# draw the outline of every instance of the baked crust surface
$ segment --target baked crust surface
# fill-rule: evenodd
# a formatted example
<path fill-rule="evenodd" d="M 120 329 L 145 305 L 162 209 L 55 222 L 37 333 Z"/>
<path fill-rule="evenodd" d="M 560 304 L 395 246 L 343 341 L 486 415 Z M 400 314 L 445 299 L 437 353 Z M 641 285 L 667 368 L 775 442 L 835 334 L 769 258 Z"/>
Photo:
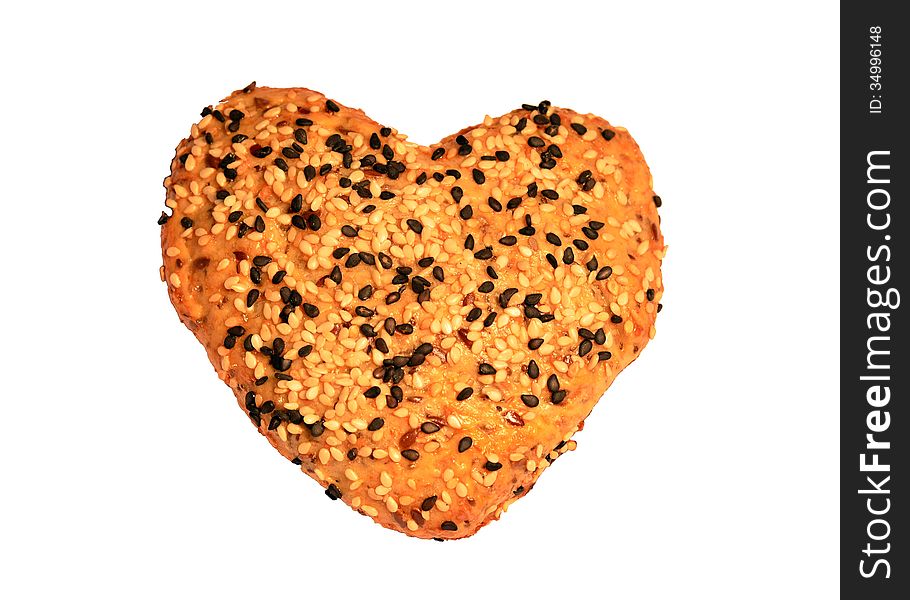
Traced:
<path fill-rule="evenodd" d="M 629 132 L 600 118 L 548 105 L 527 106 L 469 128 L 425 148 L 353 109 L 304 88 L 272 89 L 250 85 L 210 108 L 179 145 L 165 184 L 171 217 L 162 216 L 163 280 L 181 320 L 204 346 L 213 365 L 264 437 L 335 497 L 384 526 L 416 537 L 450 539 L 470 536 L 529 490 L 544 469 L 576 443 L 571 438 L 617 374 L 636 358 L 652 336 L 663 288 L 659 266 L 665 250 L 649 170 Z"/>

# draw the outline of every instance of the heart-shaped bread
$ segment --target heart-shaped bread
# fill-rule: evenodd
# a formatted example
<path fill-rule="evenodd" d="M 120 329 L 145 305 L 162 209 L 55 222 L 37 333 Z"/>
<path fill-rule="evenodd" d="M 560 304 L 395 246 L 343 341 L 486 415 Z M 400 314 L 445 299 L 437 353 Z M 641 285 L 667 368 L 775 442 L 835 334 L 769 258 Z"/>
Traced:
<path fill-rule="evenodd" d="M 651 176 L 631 135 L 600 118 L 542 104 L 525 106 L 424 148 L 354 110 L 310 90 L 257 88 L 253 83 L 203 114 L 179 146 L 165 185 L 172 216 L 162 215 L 163 279 L 180 318 L 206 348 L 210 360 L 257 428 L 278 451 L 327 488 L 324 492 L 389 528 L 422 538 L 451 539 L 469 536 L 530 490 L 544 468 L 575 444 L 571 439 L 616 375 L 637 356 L 651 338 L 662 292 L 660 265 L 664 252 Z"/>

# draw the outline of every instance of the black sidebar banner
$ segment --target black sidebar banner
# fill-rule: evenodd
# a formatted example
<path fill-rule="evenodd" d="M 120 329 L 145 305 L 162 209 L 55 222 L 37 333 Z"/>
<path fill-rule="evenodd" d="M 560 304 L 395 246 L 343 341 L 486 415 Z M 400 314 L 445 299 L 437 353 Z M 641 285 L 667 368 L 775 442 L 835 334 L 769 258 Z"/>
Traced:
<path fill-rule="evenodd" d="M 841 597 L 874 600 L 910 598 L 910 535 L 907 531 L 910 503 L 906 449 L 910 442 L 910 409 L 910 363 L 905 352 L 908 342 L 907 319 L 908 241 L 910 237 L 908 152 L 910 132 L 905 117 L 910 108 L 905 79 L 910 75 L 909 22 L 898 15 L 903 3 L 846 1 L 841 3 L 840 48 L 840 105 L 841 329 L 841 493 Z"/>

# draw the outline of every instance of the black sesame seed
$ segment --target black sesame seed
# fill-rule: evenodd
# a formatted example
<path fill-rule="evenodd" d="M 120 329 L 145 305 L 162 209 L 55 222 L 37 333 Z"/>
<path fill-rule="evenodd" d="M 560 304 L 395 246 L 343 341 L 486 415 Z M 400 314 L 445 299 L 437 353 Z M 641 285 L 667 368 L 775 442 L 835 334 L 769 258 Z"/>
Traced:
<path fill-rule="evenodd" d="M 441 147 L 439 147 L 434 150 L 431 156 L 432 161 L 433 160 L 437 160 L 442 157 L 445 153 L 445 149 Z"/>
<path fill-rule="evenodd" d="M 550 200 L 555 200 L 559 198 L 559 193 L 554 190 L 548 189 L 540 192 L 543 197 Z"/>
<path fill-rule="evenodd" d="M 418 460 L 420 456 L 418 451 L 414 449 L 410 448 L 401 451 L 401 456 L 406 459 L 412 462 Z"/>
<path fill-rule="evenodd" d="M 306 165 L 303 171 L 306 181 L 310 181 L 316 177 L 316 168 L 311 165 Z"/>
<path fill-rule="evenodd" d="M 655 293 L 653 289 L 650 288 L 646 290 L 646 299 L 649 301 L 653 301 L 655 297 Z"/>
<path fill-rule="evenodd" d="M 234 335 L 227 335 L 223 342 L 223 346 L 227 349 L 233 349 L 236 343 L 237 339 Z M 252 290 L 255 291 L 259 290 Z"/>
<path fill-rule="evenodd" d="M 473 441 L 471 437 L 465 436 L 460 439 L 458 443 L 458 452 L 462 453 L 468 450 L 473 445 Z"/>
<path fill-rule="evenodd" d="M 593 348 L 593 344 L 591 340 L 585 339 L 579 344 L 578 351 L 578 356 L 583 357 L 589 353 Z"/>
<path fill-rule="evenodd" d="M 393 264 L 392 258 L 380 251 L 377 256 L 379 262 L 382 267 L 386 269 L 390 269 Z"/>
<path fill-rule="evenodd" d="M 571 242 L 577 249 L 581 251 L 585 251 L 589 249 L 589 244 L 584 240 L 580 239 L 576 239 Z"/>
<path fill-rule="evenodd" d="M 487 363 L 480 363 L 478 367 L 478 373 L 481 375 L 493 375 L 496 373 L 496 369 L 491 365 Z"/>
<path fill-rule="evenodd" d="M 539 399 L 537 396 L 530 394 L 522 394 L 521 397 L 522 402 L 528 407 L 532 408 L 539 405 Z"/>
<path fill-rule="evenodd" d="M 427 512 L 425 511 L 430 511 L 434 507 L 437 500 L 437 496 L 435 494 L 424 499 L 421 504 L 421 510 Z"/>
<path fill-rule="evenodd" d="M 494 288 L 494 284 L 490 281 L 485 281 L 478 287 L 478 291 L 482 293 L 487 293 L 492 292 Z"/>
<path fill-rule="evenodd" d="M 389 354 L 390 350 L 385 340 L 381 338 L 376 338 L 374 341 L 374 347 L 378 350 L 383 354 Z"/>
<path fill-rule="evenodd" d="M 512 197 L 507 203 L 506 208 L 510 210 L 513 210 L 519 207 L 523 200 L 523 198 L 519 197 Z"/>
<path fill-rule="evenodd" d="M 482 314 L 482 310 L 477 307 L 473 307 L 468 313 L 465 318 L 467 322 L 472 322 L 478 319 Z"/>
<path fill-rule="evenodd" d="M 565 398 L 567 394 L 567 390 L 558 390 L 553 392 L 551 396 L 551 403 L 556 404 L 560 404 Z"/>
<path fill-rule="evenodd" d="M 446 531 L 457 531 L 458 529 L 457 525 L 453 521 L 447 520 L 441 523 L 440 528 Z"/>
<path fill-rule="evenodd" d="M 604 266 L 598 271 L 596 276 L 596 280 L 600 281 L 608 279 L 612 275 L 613 269 L 609 266 Z"/>
<path fill-rule="evenodd" d="M 246 305 L 248 308 L 253 306 L 253 305 L 257 300 L 260 294 L 259 290 L 254 288 L 254 289 L 249 290 L 246 301 Z"/>
<path fill-rule="evenodd" d="M 497 316 L 497 312 L 490 312 L 484 320 L 483 323 L 484 327 L 488 327 L 492 325 L 495 320 Z"/>
<path fill-rule="evenodd" d="M 512 297 L 518 292 L 518 288 L 508 288 L 502 292 L 499 297 L 499 305 L 503 308 L 507 307 Z"/>
<path fill-rule="evenodd" d="M 562 260 L 566 265 L 574 263 L 574 253 L 571 247 L 566 247 L 564 251 Z"/>
<path fill-rule="evenodd" d="M 325 494 L 333 501 L 338 499 L 342 497 L 342 493 L 338 487 L 334 484 L 330 484 L 325 491 Z"/>
<path fill-rule="evenodd" d="M 539 368 L 536 362 L 532 359 L 529 363 L 527 368 L 527 372 L 528 376 L 532 379 L 537 379 L 540 374 Z"/>
<path fill-rule="evenodd" d="M 344 225 L 341 229 L 342 234 L 348 237 L 357 237 L 358 233 L 356 229 L 349 225 Z"/>
<path fill-rule="evenodd" d="M 583 135 L 587 132 L 587 128 L 583 125 L 579 123 L 573 123 L 569 126 L 579 135 Z"/>
<path fill-rule="evenodd" d="M 427 173 L 423 172 L 416 177 L 415 182 L 418 185 L 422 185 L 426 182 L 427 178 Z"/>
<path fill-rule="evenodd" d="M 558 266 L 558 262 L 554 255 L 550 253 L 546 253 L 545 257 L 547 261 L 551 266 L 552 268 L 556 269 Z"/>
<path fill-rule="evenodd" d="M 400 292 L 391 292 L 386 296 L 385 303 L 389 305 L 393 304 L 400 300 L 401 296 Z"/>
<path fill-rule="evenodd" d="M 440 426 L 435 423 L 427 421 L 429 422 L 424 422 L 421 426 L 421 431 L 426 434 L 429 434 L 437 432 L 440 430 Z"/>
<path fill-rule="evenodd" d="M 413 231 L 418 234 L 422 233 L 423 228 L 423 224 L 419 220 L 413 219 L 408 219 L 406 222 L 407 226 Z"/>
<path fill-rule="evenodd" d="M 470 234 L 465 238 L 464 248 L 468 250 L 473 250 L 475 243 L 474 238 L 472 234 Z"/>
<path fill-rule="evenodd" d="M 257 148 L 253 147 L 256 149 L 251 149 L 251 153 L 254 157 L 259 158 L 264 158 L 271 154 L 272 150 L 271 146 L 262 146 Z"/>
<path fill-rule="evenodd" d="M 492 258 L 493 254 L 492 247 L 488 246 L 474 253 L 474 257 L 479 260 L 488 260 Z"/>
<path fill-rule="evenodd" d="M 321 220 L 319 216 L 315 213 L 311 213 L 307 218 L 307 223 L 310 229 L 314 231 L 318 231 L 321 227 Z"/>
<path fill-rule="evenodd" d="M 264 220 L 261 215 L 257 215 L 254 221 L 254 228 L 257 232 L 262 233 L 265 231 L 265 224 Z"/>
<path fill-rule="evenodd" d="M 459 203 L 463 196 L 463 189 L 459 186 L 453 186 L 451 190 L 451 194 L 456 203 Z"/>
<path fill-rule="evenodd" d="M 548 378 L 546 383 L 547 389 L 551 392 L 557 392 L 560 388 L 560 383 L 556 374 L 551 374 Z"/>
<path fill-rule="evenodd" d="M 544 338 L 531 338 L 528 343 L 528 348 L 532 350 L 537 350 L 544 342 Z"/>
<path fill-rule="evenodd" d="M 433 278 L 442 283 L 444 280 L 444 270 L 438 265 L 433 268 L 432 272 Z"/>
<path fill-rule="evenodd" d="M 622 323 L 623 320 L 621 316 L 617 315 L 612 315 L 610 319 L 611 323 L 616 324 Z"/>
<path fill-rule="evenodd" d="M 498 462 L 487 461 L 484 466 L 485 469 L 491 472 L 497 471 L 501 469 L 503 465 Z"/>
<path fill-rule="evenodd" d="M 313 318 L 317 317 L 320 313 L 319 309 L 314 304 L 304 303 L 302 308 L 307 317 Z"/>
<path fill-rule="evenodd" d="M 562 242 L 558 235 L 551 232 L 548 232 L 545 237 L 548 242 L 556 246 L 561 246 Z"/>
<path fill-rule="evenodd" d="M 472 170 L 472 175 L 475 182 L 479 185 L 485 183 L 485 177 L 484 173 L 480 170 L 476 168 Z"/>
<path fill-rule="evenodd" d="M 299 357 L 303 358 L 307 356 L 312 352 L 313 346 L 311 345 L 305 345 L 299 349 L 297 353 Z"/>
<path fill-rule="evenodd" d="M 363 301 L 369 299 L 373 294 L 373 287 L 368 284 L 363 287 L 358 291 L 357 295 L 359 299 Z"/>
<path fill-rule="evenodd" d="M 459 215 L 462 219 L 467 220 L 473 217 L 473 210 L 471 205 L 466 205 L 460 210 Z"/>
<path fill-rule="evenodd" d="M 612 356 L 611 352 L 607 351 L 601 351 L 599 352 L 598 353 L 598 360 L 599 362 L 607 360 L 609 360 Z"/>
<path fill-rule="evenodd" d="M 329 112 L 337 112 L 341 109 L 339 107 L 334 101 L 330 100 L 326 100 L 325 104 L 326 108 Z"/>
<path fill-rule="evenodd" d="M 500 238 L 499 243 L 506 246 L 514 246 L 517 242 L 517 238 L 512 235 L 508 235 Z"/>
<path fill-rule="evenodd" d="M 382 390 L 377 386 L 373 386 L 364 391 L 364 396 L 371 399 L 379 396 Z"/>
<path fill-rule="evenodd" d="M 655 194 L 652 198 L 654 205 L 658 208 L 662 206 L 662 200 L 660 196 L 656 195 Z"/>
<path fill-rule="evenodd" d="M 544 147 L 545 143 L 544 140 L 537 136 L 531 136 L 528 140 L 528 145 L 534 148 Z"/>
<path fill-rule="evenodd" d="M 186 229 L 192 228 L 194 224 L 193 220 L 188 217 L 183 217 L 180 219 L 180 223 L 183 228 Z"/>

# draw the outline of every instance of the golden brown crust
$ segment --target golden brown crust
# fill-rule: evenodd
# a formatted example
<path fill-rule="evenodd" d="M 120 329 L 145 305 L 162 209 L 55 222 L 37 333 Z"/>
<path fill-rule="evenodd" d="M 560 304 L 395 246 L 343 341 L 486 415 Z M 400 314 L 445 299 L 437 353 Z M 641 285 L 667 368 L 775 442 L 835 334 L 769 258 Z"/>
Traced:
<path fill-rule="evenodd" d="M 571 438 L 616 375 L 635 358 L 651 337 L 662 291 L 660 264 L 664 249 L 649 171 L 629 133 L 599 118 L 549 106 L 525 107 L 458 133 L 429 148 L 409 143 L 402 135 L 311 90 L 256 88 L 253 84 L 209 109 L 180 144 L 165 186 L 172 217 L 162 217 L 163 279 L 180 318 L 203 344 L 215 369 L 271 444 L 342 500 L 382 525 L 417 537 L 451 539 L 469 536 L 529 490 L 546 465 L 575 445 Z"/>

